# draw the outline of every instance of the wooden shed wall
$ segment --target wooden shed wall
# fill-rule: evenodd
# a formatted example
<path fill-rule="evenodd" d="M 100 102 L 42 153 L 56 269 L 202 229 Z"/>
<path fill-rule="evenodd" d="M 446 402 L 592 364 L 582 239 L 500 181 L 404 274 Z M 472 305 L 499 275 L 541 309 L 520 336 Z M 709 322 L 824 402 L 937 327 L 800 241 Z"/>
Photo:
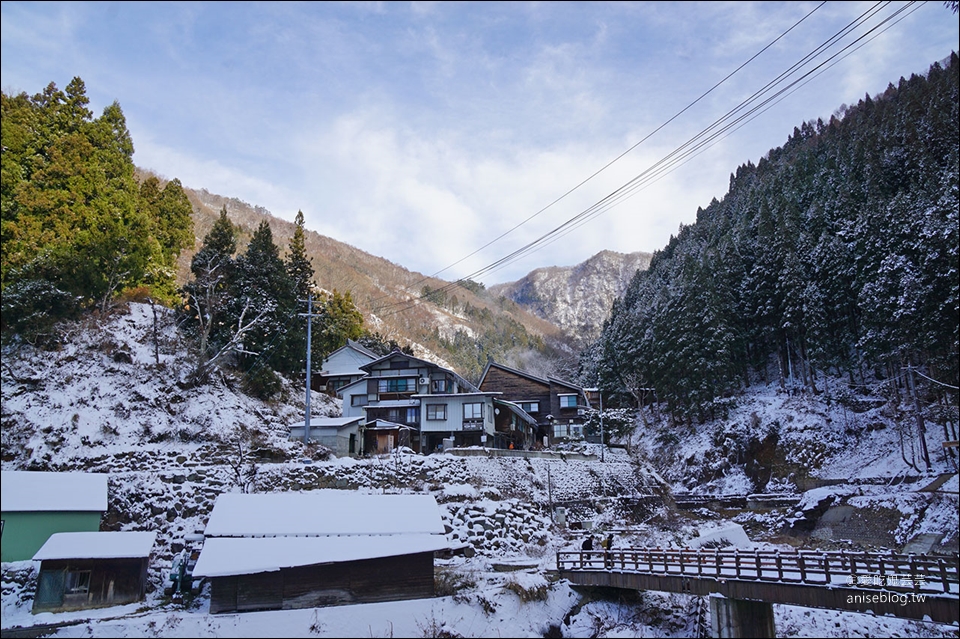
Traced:
<path fill-rule="evenodd" d="M 433 552 L 393 557 L 289 568 L 267 573 L 212 578 L 210 613 L 262 610 L 295 609 L 326 606 L 434 597 L 434 575 Z"/>
<path fill-rule="evenodd" d="M 141 601 L 145 597 L 148 562 L 148 558 L 118 558 L 107 559 L 43 560 L 41 564 L 38 579 L 38 592 L 32 608 L 34 612 L 77 610 L 126 604 Z M 90 581 L 87 593 L 68 594 L 64 592 L 66 575 L 70 572 L 90 570 Z"/>

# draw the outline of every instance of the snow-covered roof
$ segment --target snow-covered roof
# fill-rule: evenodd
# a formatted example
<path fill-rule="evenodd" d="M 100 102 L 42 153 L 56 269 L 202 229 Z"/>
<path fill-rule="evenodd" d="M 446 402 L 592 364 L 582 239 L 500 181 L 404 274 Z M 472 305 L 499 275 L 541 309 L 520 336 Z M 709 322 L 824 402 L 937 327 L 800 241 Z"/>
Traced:
<path fill-rule="evenodd" d="M 283 568 L 388 557 L 450 549 L 452 545 L 443 535 L 421 534 L 392 536 L 388 538 L 378 535 L 365 535 L 338 537 L 277 537 L 255 538 L 210 538 L 205 541 L 199 558 L 192 572 L 194 577 L 215 577 L 275 571 Z"/>
<path fill-rule="evenodd" d="M 328 489 L 302 493 L 284 493 L 250 494 L 226 493 L 219 495 L 205 530 L 208 542 L 210 537 L 301 536 L 439 534 L 445 532 L 439 508 L 433 495 L 382 495 L 360 494 L 350 491 Z"/>
<path fill-rule="evenodd" d="M 526 422 L 537 426 L 537 421 L 517 404 L 516 403 L 495 398 L 493 401 L 495 405 L 505 407 Z"/>
<path fill-rule="evenodd" d="M 355 416 L 353 417 L 311 417 L 310 422 L 311 428 L 339 428 L 350 425 L 357 422 L 363 421 L 363 416 Z M 290 425 L 293 428 L 298 428 L 303 429 L 305 421 L 301 420 Z"/>
<path fill-rule="evenodd" d="M 29 471 L 1 471 L 0 476 L 0 504 L 4 512 L 34 512 L 57 511 L 79 512 L 98 511 L 103 512 L 107 511 L 108 487 L 106 474 L 72 472 L 68 473 Z"/>
<path fill-rule="evenodd" d="M 488 397 L 495 397 L 503 393 L 499 391 L 477 391 L 473 392 L 449 393 L 416 394 L 411 396 L 422 400 L 446 398 L 460 399 L 467 401 L 474 399 L 484 399 Z M 378 407 L 386 402 L 381 402 L 377 404 Z"/>
<path fill-rule="evenodd" d="M 367 423 L 364 428 L 369 431 L 372 430 L 411 430 L 415 429 L 411 426 L 381 419 L 376 419 Z"/>
<path fill-rule="evenodd" d="M 157 532 L 65 532 L 53 534 L 34 556 L 32 560 L 87 559 L 140 558 L 149 557 L 157 535 Z"/>
<path fill-rule="evenodd" d="M 375 407 L 378 408 L 389 408 L 396 407 L 401 408 L 416 407 L 421 403 L 413 399 L 396 399 L 394 400 L 381 400 L 376 402 Z"/>

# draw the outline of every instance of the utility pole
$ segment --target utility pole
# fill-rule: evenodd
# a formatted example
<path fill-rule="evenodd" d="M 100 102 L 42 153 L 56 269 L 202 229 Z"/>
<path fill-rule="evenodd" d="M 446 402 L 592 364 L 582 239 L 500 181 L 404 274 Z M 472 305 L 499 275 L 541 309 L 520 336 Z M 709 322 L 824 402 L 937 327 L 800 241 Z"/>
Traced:
<path fill-rule="evenodd" d="M 600 381 L 600 376 L 598 372 L 598 386 L 599 408 L 600 431 L 601 437 L 601 462 L 604 462 L 604 437 L 603 414 L 602 391 L 602 387 Z"/>
<path fill-rule="evenodd" d="M 601 378 L 599 371 L 598 374 L 598 383 L 596 388 L 583 389 L 588 392 L 596 392 L 599 399 L 599 415 L 601 442 L 600 440 L 601 448 L 601 462 L 604 462 L 604 436 L 603 413 Z"/>
<path fill-rule="evenodd" d="M 546 467 L 547 465 L 548 487 L 548 504 L 551 520 L 551 522 L 554 522 L 554 510 L 552 498 L 552 483 L 550 469 L 550 460 L 547 460 Z"/>
<path fill-rule="evenodd" d="M 917 391 L 913 371 L 913 367 L 910 359 L 908 359 L 908 363 L 906 367 L 908 374 L 908 383 L 914 402 L 914 410 L 921 451 L 927 471 L 931 470 L 931 463 L 925 435 L 926 431 L 924 421 L 922 415 L 920 401 Z"/>
<path fill-rule="evenodd" d="M 312 301 L 312 295 L 308 294 L 307 300 L 301 300 L 307 302 L 307 313 L 299 316 L 306 316 L 307 320 L 307 338 L 306 361 L 306 385 L 305 416 L 304 443 L 308 444 L 310 440 L 311 406 L 311 383 L 312 379 L 311 364 L 312 338 L 311 339 Z"/>

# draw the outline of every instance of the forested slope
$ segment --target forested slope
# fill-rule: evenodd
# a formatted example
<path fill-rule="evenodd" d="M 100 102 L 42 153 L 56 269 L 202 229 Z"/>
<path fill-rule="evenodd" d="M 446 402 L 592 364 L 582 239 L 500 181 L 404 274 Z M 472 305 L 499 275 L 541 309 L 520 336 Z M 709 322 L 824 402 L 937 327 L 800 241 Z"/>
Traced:
<path fill-rule="evenodd" d="M 753 382 L 780 381 L 782 387 L 816 392 L 823 375 L 842 376 L 852 385 L 876 384 L 883 395 L 913 393 L 913 382 L 935 379 L 941 384 L 924 383 L 927 404 L 948 400 L 955 412 L 958 371 L 958 69 L 956 52 L 923 75 L 914 75 L 848 108 L 842 106 L 829 122 L 808 122 L 795 129 L 784 146 L 735 170 L 727 195 L 698 211 L 696 224 L 685 226 L 653 258 L 649 269 L 638 273 L 615 306 L 600 338 L 585 351 L 580 365 L 590 379 L 599 374 L 604 389 L 632 405 L 652 388 L 676 421 L 696 421 L 722 414 L 733 396 Z"/>

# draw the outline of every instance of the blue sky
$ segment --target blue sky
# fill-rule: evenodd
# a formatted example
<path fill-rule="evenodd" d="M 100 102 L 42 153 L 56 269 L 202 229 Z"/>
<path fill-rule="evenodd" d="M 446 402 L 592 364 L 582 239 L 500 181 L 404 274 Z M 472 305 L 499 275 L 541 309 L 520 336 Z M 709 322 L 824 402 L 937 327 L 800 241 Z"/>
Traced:
<path fill-rule="evenodd" d="M 658 250 L 705 205 L 726 193 L 731 172 L 785 142 L 795 125 L 822 118 L 944 58 L 958 47 L 958 17 L 940 3 L 893 2 L 804 68 L 810 69 L 896 13 L 900 13 L 807 81 L 656 179 L 645 179 L 610 208 L 589 208 L 642 174 L 807 55 L 876 4 L 856 2 L 451 3 L 2 2 L 2 87 L 5 93 L 37 93 L 52 81 L 63 89 L 75 75 L 83 79 L 95 114 L 116 99 L 123 109 L 135 146 L 135 163 L 191 187 L 238 198 L 290 221 L 302 209 L 307 227 L 424 274 L 450 279 L 470 276 L 487 284 L 515 280 L 538 266 L 577 264 L 605 248 L 623 252 Z M 496 269 L 485 268 L 540 238 L 536 248 Z M 770 47 L 725 82 L 720 82 L 772 42 Z M 632 151 L 562 198 L 634 145 Z M 562 233 L 551 234 L 573 218 L 582 220 Z"/>

